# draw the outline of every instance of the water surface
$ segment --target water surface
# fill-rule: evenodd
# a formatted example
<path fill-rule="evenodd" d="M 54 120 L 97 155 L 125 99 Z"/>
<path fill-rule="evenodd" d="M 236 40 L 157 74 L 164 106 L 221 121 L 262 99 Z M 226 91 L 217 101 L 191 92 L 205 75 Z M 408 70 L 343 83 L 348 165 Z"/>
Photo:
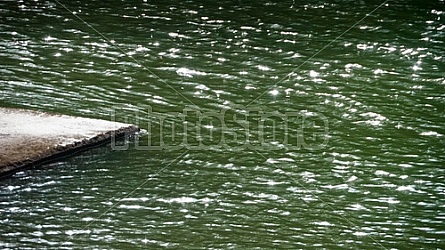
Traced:
<path fill-rule="evenodd" d="M 5 249 L 77 249 L 81 248 L 114 249 L 146 248 L 245 249 L 438 249 L 445 245 L 445 138 L 445 66 L 444 1 L 388 1 L 379 7 L 383 1 L 339 1 L 328 3 L 317 1 L 286 1 L 278 3 L 265 1 L 185 1 L 177 2 L 153 1 L 126 2 L 116 1 L 1 1 L 0 56 L 1 60 L 0 105 L 134 123 L 149 132 L 126 141 L 127 150 L 113 150 L 109 144 L 59 162 L 21 173 L 0 182 L 0 245 Z M 294 121 L 287 132 L 293 135 L 304 127 L 304 138 L 310 145 L 321 145 L 326 137 L 329 141 L 321 148 L 295 147 L 282 142 L 287 133 L 269 121 L 263 127 L 268 142 L 261 144 L 257 116 L 248 116 L 244 122 L 236 123 L 232 115 L 243 118 L 247 111 L 254 115 L 255 111 L 282 115 L 294 113 L 313 118 L 312 122 Z M 205 118 L 196 130 L 196 112 L 221 114 L 225 110 L 227 124 L 238 137 L 231 136 L 223 147 L 220 143 L 225 130 L 217 119 Z M 179 114 L 187 114 L 189 129 L 185 130 Z M 152 150 L 160 144 L 161 135 L 166 145 L 163 150 Z M 327 134 L 321 116 L 328 121 Z M 241 124 L 250 124 L 248 132 Z M 181 143 L 184 134 L 188 145 Z M 318 131 L 320 138 L 311 138 Z"/>

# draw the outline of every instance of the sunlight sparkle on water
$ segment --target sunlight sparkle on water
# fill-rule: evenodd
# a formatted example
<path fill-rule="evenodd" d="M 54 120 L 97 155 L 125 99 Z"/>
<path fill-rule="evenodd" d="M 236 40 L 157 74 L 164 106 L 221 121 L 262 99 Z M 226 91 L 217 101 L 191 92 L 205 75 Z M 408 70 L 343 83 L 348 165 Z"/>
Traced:
<path fill-rule="evenodd" d="M 43 39 L 46 41 L 49 41 L 56 40 L 56 38 L 52 37 L 49 35 Z"/>
<path fill-rule="evenodd" d="M 318 76 L 319 75 L 316 71 L 312 70 L 309 72 L 309 75 L 314 78 Z"/>
<path fill-rule="evenodd" d="M 271 69 L 267 66 L 261 65 L 259 65 L 257 66 L 259 70 L 265 71 L 269 71 Z"/>

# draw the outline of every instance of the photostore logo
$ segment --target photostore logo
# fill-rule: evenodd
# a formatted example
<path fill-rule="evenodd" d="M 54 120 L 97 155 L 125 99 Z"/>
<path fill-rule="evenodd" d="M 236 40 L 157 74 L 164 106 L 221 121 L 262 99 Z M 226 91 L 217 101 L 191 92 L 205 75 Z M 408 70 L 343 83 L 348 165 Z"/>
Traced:
<path fill-rule="evenodd" d="M 178 150 L 182 149 L 197 150 L 214 150 L 218 149 L 233 150 L 297 150 L 301 149 L 314 150 L 320 150 L 327 146 L 329 138 L 329 123 L 327 117 L 320 113 L 305 110 L 280 112 L 279 111 L 267 112 L 258 107 L 249 107 L 238 105 L 237 106 L 214 111 L 207 112 L 195 106 L 188 106 L 179 112 L 154 112 L 150 106 L 146 112 L 139 112 L 126 120 L 138 126 L 147 132 L 135 141 L 134 146 L 137 150 Z M 112 149 L 117 150 L 125 150 L 129 148 L 128 144 L 119 144 L 113 135 L 112 140 Z M 112 120 L 116 121 L 117 110 L 113 110 Z"/>

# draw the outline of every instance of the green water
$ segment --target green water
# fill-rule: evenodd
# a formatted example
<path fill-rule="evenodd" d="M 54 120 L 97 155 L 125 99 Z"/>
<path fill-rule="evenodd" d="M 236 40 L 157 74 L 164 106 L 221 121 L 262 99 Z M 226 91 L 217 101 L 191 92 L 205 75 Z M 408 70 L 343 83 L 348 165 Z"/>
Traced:
<path fill-rule="evenodd" d="M 283 1 L 279 3 L 264 1 L 93 1 L 0 1 L 0 105 L 126 122 L 139 125 L 145 132 L 124 142 L 100 147 L 62 161 L 20 173 L 0 182 L 0 245 L 2 249 L 314 249 L 442 249 L 445 245 L 445 5 L 443 1 L 363 1 Z"/>

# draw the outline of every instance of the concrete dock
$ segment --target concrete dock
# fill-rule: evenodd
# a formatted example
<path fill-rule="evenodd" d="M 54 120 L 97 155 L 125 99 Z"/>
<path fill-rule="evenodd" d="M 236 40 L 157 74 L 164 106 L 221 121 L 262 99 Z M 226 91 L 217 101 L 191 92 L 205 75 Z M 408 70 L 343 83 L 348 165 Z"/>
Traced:
<path fill-rule="evenodd" d="M 51 114 L 42 112 L 10 108 L 4 108 L 0 107 L 0 178 L 8 176 L 18 171 L 43 164 L 99 144 L 111 141 L 112 136 L 119 137 L 136 133 L 140 129 L 130 124 L 87 118 L 83 118 L 64 115 Z"/>

